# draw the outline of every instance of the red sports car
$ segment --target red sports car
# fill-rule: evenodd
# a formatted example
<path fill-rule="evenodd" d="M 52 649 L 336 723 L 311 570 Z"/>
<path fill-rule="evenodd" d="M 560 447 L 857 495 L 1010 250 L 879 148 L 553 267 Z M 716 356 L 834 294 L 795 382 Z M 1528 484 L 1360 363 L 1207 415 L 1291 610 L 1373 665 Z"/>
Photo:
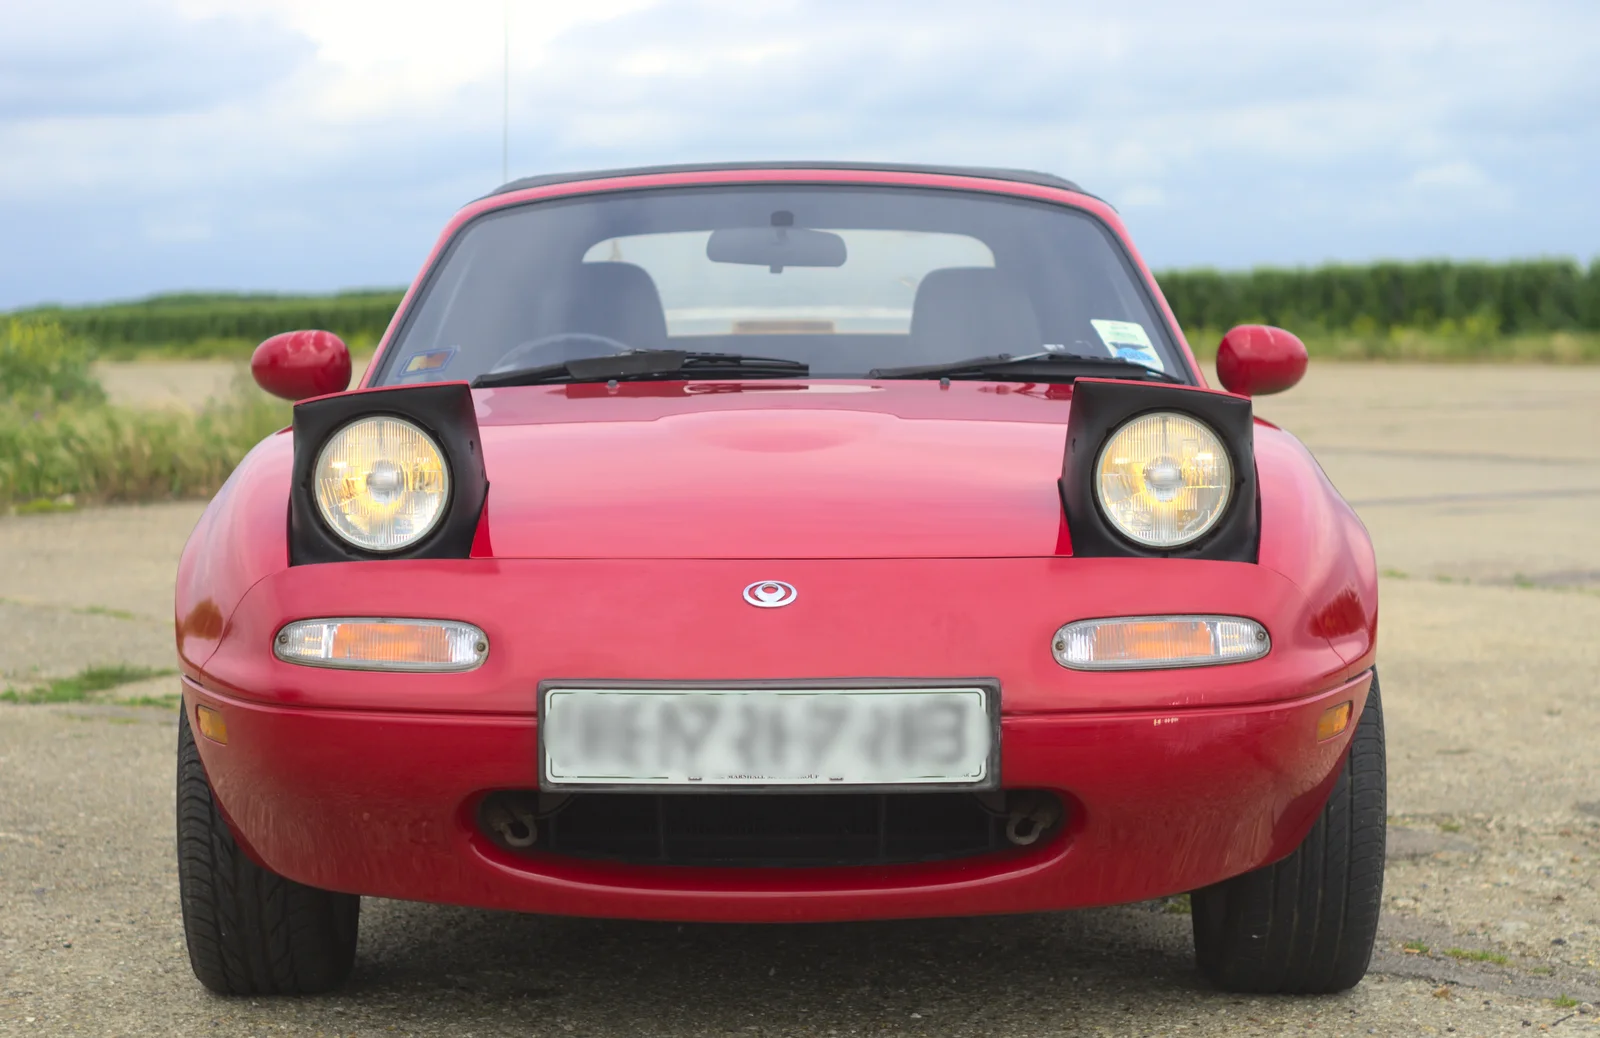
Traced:
<path fill-rule="evenodd" d="M 207 988 L 244 995 L 328 990 L 352 970 L 361 895 L 544 913 L 680 921 L 795 922 L 1034 912 L 1191 894 L 1197 964 L 1214 985 L 1243 992 L 1330 992 L 1359 982 L 1377 930 L 1384 857 L 1385 763 L 1375 653 L 1377 605 L 1374 557 L 1364 528 L 1295 437 L 1253 416 L 1250 395 L 1289 388 L 1305 372 L 1305 347 L 1278 328 L 1236 327 L 1218 347 L 1222 391 L 1211 389 L 1112 207 L 1058 177 L 1002 169 L 779 163 L 619 170 L 521 179 L 464 208 L 447 227 L 355 391 L 346 346 L 328 332 L 289 332 L 262 343 L 252 363 L 261 386 L 297 401 L 292 426 L 257 445 L 213 500 L 184 551 L 175 591 L 184 698 L 178 777 L 181 899 L 191 964 Z"/>

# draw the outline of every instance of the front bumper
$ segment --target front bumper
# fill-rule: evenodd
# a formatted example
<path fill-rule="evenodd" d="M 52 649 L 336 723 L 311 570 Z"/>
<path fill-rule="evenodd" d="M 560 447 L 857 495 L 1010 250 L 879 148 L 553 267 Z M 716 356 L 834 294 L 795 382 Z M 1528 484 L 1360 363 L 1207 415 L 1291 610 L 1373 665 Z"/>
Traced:
<path fill-rule="evenodd" d="M 263 580 L 241 601 L 214 655 L 184 678 L 185 709 L 207 704 L 224 714 L 229 742 L 198 741 L 220 805 L 248 853 L 279 874 L 321 888 L 378 896 L 556 914 L 703 921 L 810 921 L 1019 912 L 1120 903 L 1191 890 L 1276 860 L 1294 849 L 1319 813 L 1352 730 L 1318 743 L 1316 723 L 1325 709 L 1350 699 L 1358 717 L 1370 682 L 1370 657 L 1347 661 L 1313 632 L 1312 608 L 1289 582 L 1258 566 L 1183 561 L 1019 559 L 763 562 L 716 561 L 383 563 L 296 567 Z M 537 787 L 536 687 L 542 678 L 747 680 L 874 676 L 904 678 L 995 676 L 1001 687 L 1001 777 L 1005 788 L 1052 790 L 1071 806 L 1068 825 L 1051 840 L 1015 852 L 943 862 L 838 868 L 719 868 L 647 866 L 507 852 L 481 835 L 476 809 L 488 791 Z M 1090 674 L 1062 670 L 1049 655 L 1049 636 L 1061 623 L 1086 617 L 1185 612 L 1231 613 L 1261 620 L 1273 634 L 1274 652 L 1253 663 L 1186 670 Z M 343 614 L 463 619 L 483 627 L 491 642 L 490 661 L 473 673 L 429 676 L 326 671 L 284 664 L 270 655 L 270 637 L 287 620 Z M 752 579 L 785 579 L 803 588 L 795 606 L 752 610 L 738 595 Z"/>
<path fill-rule="evenodd" d="M 1287 703 L 1223 710 L 1018 717 L 1002 720 L 1003 786 L 1054 789 L 1070 797 L 1076 809 L 1064 832 L 1045 846 L 1002 857 L 917 865 L 815 869 L 665 868 L 510 854 L 484 838 L 475 825 L 475 807 L 485 790 L 531 786 L 536 751 L 535 722 L 527 716 L 446 716 L 270 707 L 216 695 L 186 681 L 186 701 L 222 710 L 230 739 L 226 747 L 202 739 L 202 754 L 220 801 L 253 856 L 281 874 L 313 886 L 386 897 L 556 914 L 706 921 L 808 921 L 1019 912 L 1130 902 L 1193 889 L 1280 858 L 1294 849 L 1320 810 L 1348 736 L 1317 744 L 1316 723 L 1323 710 L 1347 699 L 1364 704 L 1369 675 L 1320 694 Z"/>

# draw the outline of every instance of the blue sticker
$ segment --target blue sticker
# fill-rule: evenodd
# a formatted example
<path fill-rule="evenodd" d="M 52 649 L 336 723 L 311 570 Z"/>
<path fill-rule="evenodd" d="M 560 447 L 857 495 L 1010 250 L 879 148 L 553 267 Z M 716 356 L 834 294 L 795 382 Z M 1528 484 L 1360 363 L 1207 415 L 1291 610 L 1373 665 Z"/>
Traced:
<path fill-rule="evenodd" d="M 1090 322 L 1100 337 L 1108 353 L 1111 357 L 1136 363 L 1158 371 L 1164 371 L 1164 365 L 1142 325 L 1134 322 L 1095 319 Z"/>

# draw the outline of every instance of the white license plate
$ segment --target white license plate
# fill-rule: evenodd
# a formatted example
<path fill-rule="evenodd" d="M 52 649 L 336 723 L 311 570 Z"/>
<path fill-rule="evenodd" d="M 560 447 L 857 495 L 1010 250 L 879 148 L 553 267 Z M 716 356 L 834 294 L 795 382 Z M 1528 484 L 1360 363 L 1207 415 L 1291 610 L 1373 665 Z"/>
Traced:
<path fill-rule="evenodd" d="M 688 789 L 786 786 L 831 787 L 941 786 L 971 788 L 993 787 L 998 780 L 995 689 L 989 687 L 788 689 L 768 690 L 705 688 L 570 688 L 555 686 L 544 689 L 541 731 L 541 784 L 546 788 L 678 787 Z"/>

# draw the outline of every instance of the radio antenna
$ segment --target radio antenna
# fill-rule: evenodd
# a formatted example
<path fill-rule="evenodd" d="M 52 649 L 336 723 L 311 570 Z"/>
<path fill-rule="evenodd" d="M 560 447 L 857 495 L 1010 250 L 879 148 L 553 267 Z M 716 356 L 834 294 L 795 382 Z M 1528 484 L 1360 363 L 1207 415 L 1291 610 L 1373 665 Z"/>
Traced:
<path fill-rule="evenodd" d="M 502 168 L 501 183 L 509 182 L 509 20 L 510 0 L 503 0 L 503 66 L 502 99 Z"/>

